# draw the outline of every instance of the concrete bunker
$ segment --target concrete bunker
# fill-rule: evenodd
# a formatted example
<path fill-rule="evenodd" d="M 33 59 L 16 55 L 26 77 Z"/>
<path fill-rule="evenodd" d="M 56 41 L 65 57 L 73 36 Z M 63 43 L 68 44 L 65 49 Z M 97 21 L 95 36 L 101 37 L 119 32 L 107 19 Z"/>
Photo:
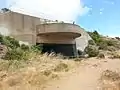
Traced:
<path fill-rule="evenodd" d="M 5 9 L 5 12 L 0 12 L 0 27 L 5 28 L 8 30 L 9 30 L 9 36 L 11 36 L 20 41 L 27 42 L 30 44 L 34 45 L 37 44 L 41 44 L 43 47 L 43 52 L 49 52 L 53 51 L 57 53 L 61 53 L 66 56 L 77 56 L 77 49 L 84 50 L 84 48 L 87 44 L 89 37 L 89 35 L 79 26 L 74 24 L 59 22 L 49 20 L 45 19 L 30 15 L 28 15 L 16 12 L 8 10 L 6 11 Z"/>
<path fill-rule="evenodd" d="M 82 36 L 81 35 L 79 28 L 79 26 L 73 24 L 65 23 L 48 23 L 50 24 L 45 24 L 37 25 L 36 34 L 37 32 L 37 44 L 41 44 L 43 48 L 43 52 L 42 50 L 43 54 L 45 52 L 51 53 L 50 52 L 60 53 L 64 55 L 65 56 L 77 56 L 77 52 L 76 43 L 75 39 L 78 37 Z"/>

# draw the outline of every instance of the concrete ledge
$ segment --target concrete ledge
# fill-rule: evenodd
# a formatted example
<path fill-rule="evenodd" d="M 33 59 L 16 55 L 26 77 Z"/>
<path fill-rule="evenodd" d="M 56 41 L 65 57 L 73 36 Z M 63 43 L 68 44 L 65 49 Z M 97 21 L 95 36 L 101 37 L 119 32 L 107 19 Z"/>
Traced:
<path fill-rule="evenodd" d="M 67 35 L 65 36 L 70 36 L 76 38 L 81 36 L 81 31 L 82 27 L 81 29 L 78 25 L 67 23 L 46 23 L 48 24 L 43 24 L 37 25 L 36 29 L 37 28 L 36 30 L 38 31 L 36 31 L 37 35 L 53 34 L 56 33 L 54 34 L 58 34 L 63 33 Z"/>

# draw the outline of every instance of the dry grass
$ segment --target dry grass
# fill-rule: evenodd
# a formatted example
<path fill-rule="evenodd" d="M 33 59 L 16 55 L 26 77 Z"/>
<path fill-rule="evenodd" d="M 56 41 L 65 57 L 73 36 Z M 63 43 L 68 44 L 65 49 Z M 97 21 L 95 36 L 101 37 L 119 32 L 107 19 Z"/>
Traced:
<path fill-rule="evenodd" d="M 99 59 L 105 59 L 105 55 L 103 53 L 99 53 L 97 57 Z"/>
<path fill-rule="evenodd" d="M 108 70 L 107 70 L 103 72 L 101 76 L 100 81 L 101 87 L 100 85 L 101 89 L 99 90 L 120 90 L 120 74 L 114 71 Z"/>
<path fill-rule="evenodd" d="M 14 60 L 15 61 L 7 61 L 1 60 L 0 63 L 0 90 L 41 90 L 42 87 L 48 82 L 54 79 L 59 79 L 63 73 L 64 72 L 66 72 L 75 67 L 77 63 L 73 60 L 69 60 L 67 59 L 63 60 L 61 55 L 55 56 L 53 53 L 49 55 L 47 54 L 41 55 L 37 55 L 33 53 L 32 55 L 31 53 L 31 57 L 30 59 L 26 61 L 22 60 L 18 61 Z"/>
<path fill-rule="evenodd" d="M 109 58 L 114 59 L 120 59 L 120 51 L 114 51 L 116 52 L 112 52 Z"/>

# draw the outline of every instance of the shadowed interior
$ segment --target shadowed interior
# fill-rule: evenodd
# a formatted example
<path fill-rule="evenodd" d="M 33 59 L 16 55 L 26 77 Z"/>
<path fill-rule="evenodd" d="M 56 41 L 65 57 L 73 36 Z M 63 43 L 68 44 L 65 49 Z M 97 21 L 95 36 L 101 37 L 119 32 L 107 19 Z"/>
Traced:
<path fill-rule="evenodd" d="M 55 44 L 45 43 L 39 44 L 41 43 L 37 43 L 37 45 L 41 45 L 42 47 L 42 53 L 46 53 L 45 52 L 49 53 L 54 52 L 58 54 L 59 53 L 65 56 L 73 56 L 73 57 L 77 56 L 77 54 L 76 45 L 74 44 Z"/>

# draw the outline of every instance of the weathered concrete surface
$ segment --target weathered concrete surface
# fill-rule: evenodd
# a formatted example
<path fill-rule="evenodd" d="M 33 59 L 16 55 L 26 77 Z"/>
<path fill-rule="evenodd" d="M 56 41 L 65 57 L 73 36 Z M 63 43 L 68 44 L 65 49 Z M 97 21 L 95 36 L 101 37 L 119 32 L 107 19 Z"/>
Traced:
<path fill-rule="evenodd" d="M 76 25 L 72 24 L 60 23 L 62 24 L 56 23 L 47 25 L 46 23 L 45 27 L 45 29 L 43 24 L 44 22 L 40 18 L 27 15 L 26 15 L 11 11 L 9 11 L 5 13 L 0 13 L 0 32 L 1 32 L 6 35 L 9 35 L 14 37 L 18 40 L 30 43 L 30 44 L 43 43 L 49 43 L 66 44 L 76 44 L 77 48 L 77 49 L 84 50 L 85 46 L 86 48 L 87 43 L 90 38 L 89 36 L 83 29 Z M 79 34 L 83 35 L 80 37 L 79 37 L 81 35 Z M 76 40 L 75 39 L 75 38 L 78 38 Z M 37 33 L 36 31 L 37 29 Z M 41 24 L 43 25 L 40 25 Z"/>
<path fill-rule="evenodd" d="M 81 37 L 76 38 L 75 42 L 76 40 L 76 46 L 78 50 L 84 51 L 85 47 L 88 45 L 88 41 L 92 39 L 87 32 L 83 29 L 81 29 Z"/>
<path fill-rule="evenodd" d="M 78 25 L 67 23 L 49 23 L 47 24 L 41 24 L 37 26 L 37 34 L 42 34 L 49 33 L 68 33 L 69 36 L 73 37 L 74 38 L 82 36 L 81 35 L 81 30 L 79 29 L 81 29 Z M 71 32 L 71 35 L 69 35 L 70 34 Z M 66 34 L 66 35 L 67 35 L 68 34 Z"/>
<path fill-rule="evenodd" d="M 65 23 L 51 23 L 53 24 L 49 23 L 51 24 L 42 24 L 37 26 L 37 33 L 36 31 L 37 35 L 37 43 L 49 43 L 64 44 L 75 44 L 75 38 L 79 37 L 81 36 L 80 27 L 76 25 Z"/>
<path fill-rule="evenodd" d="M 5 28 L 5 29 L 10 31 L 8 31 L 9 35 L 10 35 L 14 37 L 18 40 L 25 41 L 26 43 L 26 41 L 32 44 L 36 44 L 36 25 L 40 24 L 40 19 L 35 17 L 30 17 L 32 16 L 25 15 L 18 13 L 10 11 L 9 11 L 5 13 L 1 13 L 0 16 L 0 27 Z"/>

